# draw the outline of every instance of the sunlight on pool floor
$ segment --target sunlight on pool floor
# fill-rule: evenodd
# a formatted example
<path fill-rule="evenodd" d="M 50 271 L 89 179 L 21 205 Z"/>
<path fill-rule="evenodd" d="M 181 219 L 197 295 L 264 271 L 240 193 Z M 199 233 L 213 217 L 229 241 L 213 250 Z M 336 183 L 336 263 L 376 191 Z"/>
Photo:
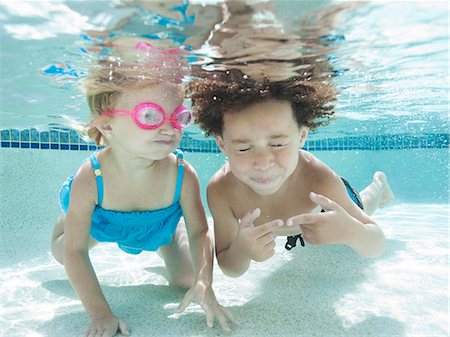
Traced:
<path fill-rule="evenodd" d="M 302 296 L 307 298 L 321 295 L 307 292 L 334 287 L 338 289 L 351 276 L 339 275 L 346 267 L 339 269 L 335 275 L 331 267 L 337 261 L 329 261 L 332 256 L 342 264 L 349 263 L 347 270 L 353 270 L 352 261 L 363 261 L 361 271 L 356 271 L 356 279 L 351 287 L 346 287 L 331 304 L 331 308 L 340 319 L 342 329 L 351 329 L 371 317 L 388 317 L 405 325 L 405 336 L 448 334 L 448 210 L 446 205 L 398 204 L 377 212 L 375 218 L 385 231 L 388 240 L 385 255 L 368 263 L 363 259 L 345 258 L 349 252 L 342 252 L 339 247 L 326 247 L 308 246 L 291 253 L 283 249 L 284 240 L 278 238 L 277 253 L 273 259 L 264 263 L 252 264 L 248 274 L 238 279 L 231 279 L 224 276 L 216 265 L 214 273 L 214 286 L 219 302 L 235 311 L 239 308 L 260 318 L 262 313 L 257 313 L 261 300 L 265 296 L 281 297 L 285 289 L 277 289 L 278 284 L 296 287 L 296 283 L 307 286 Z M 1 319 L 2 333 L 6 336 L 54 336 L 45 330 L 46 324 L 62 315 L 66 318 L 73 314 L 82 332 L 87 321 L 82 307 L 68 281 L 63 267 L 54 262 L 49 253 L 45 255 L 1 270 Z M 155 253 L 146 253 L 136 256 L 124 254 L 111 243 L 97 246 L 90 254 L 106 296 L 111 299 L 119 289 L 149 288 L 149 302 L 161 295 L 164 317 L 169 318 L 167 325 L 180 317 L 174 313 L 184 292 L 174 289 L 172 298 L 167 298 L 167 291 L 158 291 L 169 287 L 163 262 Z M 297 255 L 317 264 L 317 270 L 312 266 L 303 265 L 304 279 L 285 271 L 283 267 L 291 262 L 294 266 Z M 133 292 L 130 297 L 112 300 L 125 306 L 136 305 L 143 299 L 133 300 Z M 187 313 L 202 312 L 198 305 L 189 308 Z M 325 326 L 322 331 L 315 331 L 316 335 L 327 336 L 327 331 Z M 304 310 L 293 297 L 291 306 Z M 317 254 L 321 254 L 328 260 L 321 264 Z M 269 330 L 265 335 L 263 323 L 259 335 L 270 336 Z M 269 307 L 264 315 L 273 316 Z M 306 299 L 306 304 L 313 303 L 313 299 Z M 307 288 L 315 282 L 323 283 Z M 320 311 L 320 296 L 317 305 Z M 280 275 L 275 272 L 281 268 Z"/>

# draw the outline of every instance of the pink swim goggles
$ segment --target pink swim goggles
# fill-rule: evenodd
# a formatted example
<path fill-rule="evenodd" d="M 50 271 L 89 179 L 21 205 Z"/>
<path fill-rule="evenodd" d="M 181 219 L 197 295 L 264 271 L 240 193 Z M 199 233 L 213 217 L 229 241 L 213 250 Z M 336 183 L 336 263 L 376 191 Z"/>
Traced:
<path fill-rule="evenodd" d="M 132 118 L 137 126 L 143 129 L 157 129 L 167 120 L 169 120 L 174 128 L 180 130 L 189 126 L 192 119 L 192 112 L 183 105 L 178 106 L 172 113 L 170 116 L 166 115 L 165 110 L 158 104 L 151 102 L 143 102 L 136 105 L 131 111 L 125 110 L 110 110 L 102 113 L 107 116 L 120 115 L 124 115 Z"/>

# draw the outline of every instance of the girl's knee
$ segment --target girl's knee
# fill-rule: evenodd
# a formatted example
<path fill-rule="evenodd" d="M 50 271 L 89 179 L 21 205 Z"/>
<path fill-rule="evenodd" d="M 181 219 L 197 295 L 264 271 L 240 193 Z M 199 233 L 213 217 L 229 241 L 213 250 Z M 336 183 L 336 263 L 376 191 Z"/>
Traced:
<path fill-rule="evenodd" d="M 56 261 L 63 265 L 63 246 L 62 237 L 56 239 L 52 239 L 51 250 L 52 255 Z"/>
<path fill-rule="evenodd" d="M 61 264 L 63 264 L 63 260 L 64 234 L 64 219 L 65 217 L 63 213 L 58 219 L 54 227 L 51 240 L 51 252 L 56 261 L 60 263 Z"/>
<path fill-rule="evenodd" d="M 174 276 L 172 281 L 174 285 L 181 288 L 186 289 L 190 288 L 193 284 L 194 282 L 194 276 L 192 271 L 188 272 L 190 271 Z"/>

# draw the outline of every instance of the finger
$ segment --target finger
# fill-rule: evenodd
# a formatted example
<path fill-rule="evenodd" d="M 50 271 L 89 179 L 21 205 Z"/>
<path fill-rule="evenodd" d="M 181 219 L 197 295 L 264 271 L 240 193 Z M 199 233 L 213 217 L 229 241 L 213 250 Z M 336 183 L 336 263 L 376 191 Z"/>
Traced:
<path fill-rule="evenodd" d="M 207 322 L 207 326 L 210 328 L 214 327 L 213 326 L 214 318 L 214 314 L 207 304 L 203 303 L 202 302 L 201 306 L 203 309 L 206 315 Z"/>
<path fill-rule="evenodd" d="M 182 313 L 188 306 L 191 302 L 193 298 L 194 294 L 189 291 L 188 291 L 181 302 L 180 303 L 177 310 L 177 313 Z"/>
<path fill-rule="evenodd" d="M 126 336 L 129 336 L 129 330 L 128 326 L 124 321 L 120 320 L 119 321 L 119 329 L 122 334 Z"/>
<path fill-rule="evenodd" d="M 294 216 L 290 218 L 286 221 L 287 226 L 301 225 L 308 224 L 315 224 L 320 217 L 320 213 L 317 214 L 307 213 L 306 214 L 302 214 Z"/>
<path fill-rule="evenodd" d="M 231 313 L 230 311 L 229 311 L 225 308 L 221 306 L 221 308 L 224 314 L 229 320 L 235 324 L 238 324 L 237 320 L 234 317 Z"/>
<path fill-rule="evenodd" d="M 89 337 L 95 337 L 96 333 L 96 329 L 92 330 L 90 327 L 89 329 L 86 333 L 86 336 Z"/>
<path fill-rule="evenodd" d="M 263 245 L 264 252 L 265 251 L 269 251 L 274 250 L 274 249 L 276 246 L 276 244 L 274 240 L 273 239 L 269 241 Z"/>
<path fill-rule="evenodd" d="M 255 227 L 255 234 L 256 238 L 259 238 L 269 233 L 272 233 L 272 231 L 282 226 L 283 225 L 283 221 L 279 219 L 278 219 L 266 223 L 262 225 Z"/>
<path fill-rule="evenodd" d="M 260 216 L 261 212 L 259 208 L 257 208 L 252 211 L 247 213 L 241 220 L 240 224 L 241 228 L 249 227 L 253 227 L 253 222 Z"/>
<path fill-rule="evenodd" d="M 304 236 L 303 234 L 304 241 L 305 241 L 310 244 L 313 244 L 314 245 L 319 243 L 315 236 L 306 234 Z"/>
<path fill-rule="evenodd" d="M 272 244 L 275 245 L 275 243 L 274 238 L 272 233 L 267 233 L 267 234 L 263 236 L 258 238 L 257 241 L 258 246 L 266 247 L 267 246 Z"/>
<path fill-rule="evenodd" d="M 301 226 L 302 230 L 302 236 L 304 240 L 310 244 L 317 244 L 318 242 L 315 235 L 313 230 L 311 230 L 305 226 Z"/>
<path fill-rule="evenodd" d="M 317 204 L 322 207 L 323 210 L 328 211 L 336 210 L 337 206 L 337 203 L 330 199 L 320 194 L 317 194 L 313 192 L 310 192 L 310 199 Z"/>
<path fill-rule="evenodd" d="M 219 311 L 220 312 L 216 312 L 216 316 L 218 320 L 224 331 L 229 332 L 230 330 L 230 328 L 229 328 L 225 317 L 223 313 L 221 312 L 220 311 L 220 306 L 217 311 Z"/>
<path fill-rule="evenodd" d="M 274 250 L 270 250 L 272 251 L 268 251 L 263 255 L 261 260 L 260 261 L 260 262 L 265 261 L 269 259 L 274 256 L 275 252 Z"/>

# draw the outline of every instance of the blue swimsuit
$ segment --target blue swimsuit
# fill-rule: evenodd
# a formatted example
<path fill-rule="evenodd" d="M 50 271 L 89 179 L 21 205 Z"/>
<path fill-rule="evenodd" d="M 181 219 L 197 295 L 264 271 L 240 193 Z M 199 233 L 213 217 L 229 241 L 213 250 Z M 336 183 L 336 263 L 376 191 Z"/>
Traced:
<path fill-rule="evenodd" d="M 90 158 L 96 179 L 98 194 L 98 203 L 95 208 L 92 217 L 91 229 L 90 234 L 96 240 L 102 242 L 116 242 L 121 250 L 131 254 L 139 254 L 142 250 L 151 251 L 155 251 L 161 246 L 171 243 L 177 226 L 182 215 L 182 210 L 179 201 L 183 177 L 184 169 L 183 155 L 182 151 L 177 149 L 176 154 L 178 158 L 178 170 L 175 194 L 173 202 L 170 206 L 158 210 L 125 212 L 105 209 L 101 207 L 103 196 L 103 181 L 100 164 L 97 159 L 97 153 L 92 154 Z M 60 204 L 65 214 L 69 205 L 71 187 L 74 176 L 70 176 L 63 184 L 60 191 Z"/>

